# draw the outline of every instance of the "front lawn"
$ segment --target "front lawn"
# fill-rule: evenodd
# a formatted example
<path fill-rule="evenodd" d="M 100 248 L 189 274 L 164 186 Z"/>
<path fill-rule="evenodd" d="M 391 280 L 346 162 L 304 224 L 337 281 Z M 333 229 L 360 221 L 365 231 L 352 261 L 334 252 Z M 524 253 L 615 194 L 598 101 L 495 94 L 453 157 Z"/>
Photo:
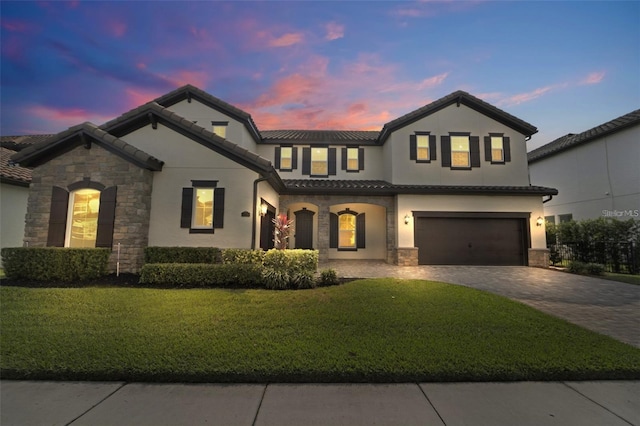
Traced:
<path fill-rule="evenodd" d="M 615 341 L 504 298 L 465 287 L 417 280 L 374 279 L 354 281 L 341 286 L 299 291 L 230 290 L 174 290 L 127 288 L 0 288 L 0 362 L 2 378 L 23 379 L 233 382 L 307 381 L 312 382 L 395 382 L 418 381 L 633 379 L 640 379 L 640 349 Z"/>

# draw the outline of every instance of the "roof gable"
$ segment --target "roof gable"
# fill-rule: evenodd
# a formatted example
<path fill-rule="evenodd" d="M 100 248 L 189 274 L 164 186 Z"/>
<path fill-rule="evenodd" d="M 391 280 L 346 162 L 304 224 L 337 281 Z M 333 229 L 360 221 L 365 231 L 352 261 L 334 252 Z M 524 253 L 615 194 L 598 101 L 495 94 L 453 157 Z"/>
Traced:
<path fill-rule="evenodd" d="M 615 133 L 633 126 L 640 125 L 640 109 L 639 109 L 602 124 L 578 134 L 568 134 L 538 148 L 528 153 L 528 162 L 532 163 L 547 157 L 591 141 L 598 138 Z"/>
<path fill-rule="evenodd" d="M 397 130 L 449 106 L 455 104 L 459 106 L 462 104 L 527 136 L 530 136 L 538 131 L 536 127 L 464 91 L 459 90 L 389 122 L 384 125 L 380 133 L 378 140 L 378 144 L 383 144 L 393 131 Z"/>
<path fill-rule="evenodd" d="M 160 97 L 152 101 L 164 107 L 169 107 L 184 100 L 191 102 L 191 99 L 196 99 L 201 103 L 219 111 L 242 123 L 251 135 L 255 142 L 260 142 L 261 138 L 259 131 L 250 114 L 194 86 L 189 84 L 179 88 Z"/>
<path fill-rule="evenodd" d="M 84 145 L 89 148 L 91 144 L 95 143 L 105 149 L 140 167 L 155 171 L 161 170 L 164 163 L 103 130 L 92 123 L 87 122 L 74 126 L 50 138 L 27 147 L 13 156 L 11 160 L 23 166 L 35 167 L 77 147 Z"/>
<path fill-rule="evenodd" d="M 18 165 L 11 161 L 11 156 L 17 152 L 15 151 L 1 146 L 0 151 L 0 181 L 3 183 L 7 183 L 15 185 L 28 187 L 32 177 L 32 173 L 30 169 Z"/>

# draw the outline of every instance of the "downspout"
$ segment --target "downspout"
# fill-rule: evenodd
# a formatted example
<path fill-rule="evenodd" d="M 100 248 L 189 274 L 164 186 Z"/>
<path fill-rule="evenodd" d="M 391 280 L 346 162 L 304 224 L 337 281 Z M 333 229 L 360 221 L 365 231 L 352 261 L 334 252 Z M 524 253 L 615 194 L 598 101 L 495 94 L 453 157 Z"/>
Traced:
<path fill-rule="evenodd" d="M 545 200 L 544 198 L 543 200 L 543 204 L 548 202 L 552 200 L 553 199 L 553 195 L 549 195 L 549 198 Z"/>
<path fill-rule="evenodd" d="M 257 202 L 258 204 L 257 197 L 258 185 L 260 182 L 268 180 L 268 177 L 260 177 L 255 179 L 253 183 L 253 211 L 252 230 L 251 245 L 251 249 L 254 250 L 255 248 L 256 231 L 257 223 L 255 216 L 257 211 Z"/>

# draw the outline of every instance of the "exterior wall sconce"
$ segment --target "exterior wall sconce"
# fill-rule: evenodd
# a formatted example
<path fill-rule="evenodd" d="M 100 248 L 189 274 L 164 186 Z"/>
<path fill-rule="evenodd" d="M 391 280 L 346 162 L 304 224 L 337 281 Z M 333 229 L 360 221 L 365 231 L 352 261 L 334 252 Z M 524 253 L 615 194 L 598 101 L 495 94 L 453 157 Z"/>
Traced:
<path fill-rule="evenodd" d="M 536 225 L 538 226 L 542 226 L 544 223 L 544 218 L 540 216 L 539 216 L 536 221 Z"/>
<path fill-rule="evenodd" d="M 404 222 L 407 226 L 409 223 L 411 218 L 407 213 L 404 218 Z"/>
<path fill-rule="evenodd" d="M 266 215 L 268 207 L 267 204 L 263 203 L 260 206 L 260 216 L 264 217 Z"/>

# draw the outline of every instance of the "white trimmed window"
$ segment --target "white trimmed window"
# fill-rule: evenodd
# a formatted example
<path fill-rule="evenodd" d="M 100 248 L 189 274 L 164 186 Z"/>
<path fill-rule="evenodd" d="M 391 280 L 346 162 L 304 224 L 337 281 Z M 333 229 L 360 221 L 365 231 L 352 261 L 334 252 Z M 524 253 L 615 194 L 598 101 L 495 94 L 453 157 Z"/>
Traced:
<path fill-rule="evenodd" d="M 349 213 L 345 213 L 340 215 L 339 216 L 339 228 L 338 249 L 356 249 L 356 215 Z"/>
<path fill-rule="evenodd" d="M 196 229 L 213 229 L 213 210 L 214 188 L 194 188 L 194 198 L 192 211 L 193 215 L 191 224 L 191 228 Z"/>
<path fill-rule="evenodd" d="M 359 148 L 347 148 L 347 161 L 346 170 L 349 171 L 359 171 Z"/>
<path fill-rule="evenodd" d="M 505 162 L 504 151 L 504 142 L 502 136 L 491 136 L 490 141 L 491 139 L 491 162 Z"/>
<path fill-rule="evenodd" d="M 86 188 L 74 191 L 70 193 L 69 202 L 69 210 L 67 216 L 67 232 L 66 236 L 65 247 L 80 248 L 92 248 L 96 247 L 96 243 L 100 202 L 100 191 Z"/>
<path fill-rule="evenodd" d="M 321 176 L 328 175 L 328 148 L 317 148 L 313 147 L 315 148 L 311 148 L 311 175 L 316 176 Z"/>
<path fill-rule="evenodd" d="M 416 135 L 416 160 L 421 161 L 426 161 L 430 160 L 429 145 L 429 135 Z"/>
<path fill-rule="evenodd" d="M 281 147 L 280 150 L 280 169 L 291 170 L 292 168 L 293 148 L 291 147 Z"/>
<path fill-rule="evenodd" d="M 462 167 L 466 168 L 470 167 L 470 151 L 469 136 L 451 136 L 451 167 Z"/>

